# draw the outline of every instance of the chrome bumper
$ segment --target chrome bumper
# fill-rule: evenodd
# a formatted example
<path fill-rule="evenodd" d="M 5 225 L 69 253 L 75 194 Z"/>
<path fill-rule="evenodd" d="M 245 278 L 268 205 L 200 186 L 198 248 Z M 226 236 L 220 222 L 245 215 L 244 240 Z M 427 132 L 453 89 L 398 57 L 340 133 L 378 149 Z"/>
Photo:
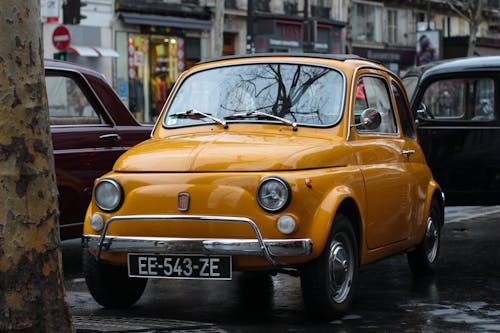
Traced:
<path fill-rule="evenodd" d="M 86 234 L 82 236 L 82 244 L 84 248 L 96 250 L 96 259 L 100 260 L 101 251 L 114 252 L 188 254 L 260 256 L 264 256 L 272 265 L 277 266 L 282 265 L 272 257 L 306 256 L 312 254 L 312 239 L 263 239 L 258 227 L 251 219 L 240 217 L 216 216 L 184 215 L 131 215 L 127 216 L 114 216 L 106 222 L 101 236 Z M 155 221 L 182 221 L 205 222 L 238 223 L 243 223 L 249 225 L 255 233 L 256 239 L 209 238 L 205 239 L 157 237 L 129 237 L 108 235 L 107 233 L 110 225 L 115 222 L 140 221 L 142 220 Z"/>

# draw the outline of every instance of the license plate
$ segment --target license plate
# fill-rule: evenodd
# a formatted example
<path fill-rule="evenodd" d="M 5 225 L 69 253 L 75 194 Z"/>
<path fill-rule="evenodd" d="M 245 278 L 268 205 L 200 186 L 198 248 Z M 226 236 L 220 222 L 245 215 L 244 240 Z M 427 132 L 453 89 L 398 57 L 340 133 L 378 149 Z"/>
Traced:
<path fill-rule="evenodd" d="M 220 280 L 231 280 L 232 276 L 232 261 L 230 256 L 209 256 L 187 255 L 164 255 L 142 254 L 134 254 L 130 253 L 128 256 L 128 269 L 130 277 L 166 278 L 181 279 L 197 279 Z"/>

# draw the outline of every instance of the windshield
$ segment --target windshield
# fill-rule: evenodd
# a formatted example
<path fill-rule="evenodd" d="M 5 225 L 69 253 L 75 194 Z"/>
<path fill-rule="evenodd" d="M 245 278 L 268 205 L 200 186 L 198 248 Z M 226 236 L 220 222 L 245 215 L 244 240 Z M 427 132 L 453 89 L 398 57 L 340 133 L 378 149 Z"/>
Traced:
<path fill-rule="evenodd" d="M 299 64 L 251 64 L 214 68 L 193 74 L 184 81 L 174 97 L 163 123 L 166 128 L 210 124 L 218 120 L 225 121 L 229 124 L 236 122 L 271 122 L 286 123 L 287 120 L 300 125 L 319 126 L 329 126 L 335 124 L 340 118 L 344 101 L 344 84 L 343 77 L 339 72 L 329 68 Z M 268 114 L 276 117 L 266 116 Z"/>

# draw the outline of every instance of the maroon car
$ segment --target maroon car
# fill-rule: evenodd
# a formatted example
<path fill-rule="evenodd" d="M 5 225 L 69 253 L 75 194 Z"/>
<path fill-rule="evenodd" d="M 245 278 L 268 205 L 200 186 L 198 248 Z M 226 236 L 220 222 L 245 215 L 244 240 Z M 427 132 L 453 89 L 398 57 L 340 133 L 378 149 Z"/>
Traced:
<path fill-rule="evenodd" d="M 56 174 L 59 196 L 61 239 L 81 237 L 84 214 L 91 199 L 93 180 L 111 169 L 113 164 L 120 155 L 134 145 L 149 138 L 153 126 L 140 125 L 108 83 L 103 75 L 94 71 L 71 63 L 45 60 L 45 71 L 51 129 L 54 150 Z"/>

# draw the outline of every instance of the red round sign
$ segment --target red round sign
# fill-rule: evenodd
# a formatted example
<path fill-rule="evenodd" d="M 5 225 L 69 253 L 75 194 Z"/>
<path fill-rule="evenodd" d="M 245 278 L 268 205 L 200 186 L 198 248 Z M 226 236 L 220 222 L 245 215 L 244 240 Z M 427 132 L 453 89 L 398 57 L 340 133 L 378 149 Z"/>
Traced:
<path fill-rule="evenodd" d="M 66 27 L 62 25 L 57 27 L 54 31 L 52 35 L 52 42 L 56 49 L 60 50 L 64 50 L 68 48 L 70 44 L 71 38 L 70 32 L 67 27 Z"/>

